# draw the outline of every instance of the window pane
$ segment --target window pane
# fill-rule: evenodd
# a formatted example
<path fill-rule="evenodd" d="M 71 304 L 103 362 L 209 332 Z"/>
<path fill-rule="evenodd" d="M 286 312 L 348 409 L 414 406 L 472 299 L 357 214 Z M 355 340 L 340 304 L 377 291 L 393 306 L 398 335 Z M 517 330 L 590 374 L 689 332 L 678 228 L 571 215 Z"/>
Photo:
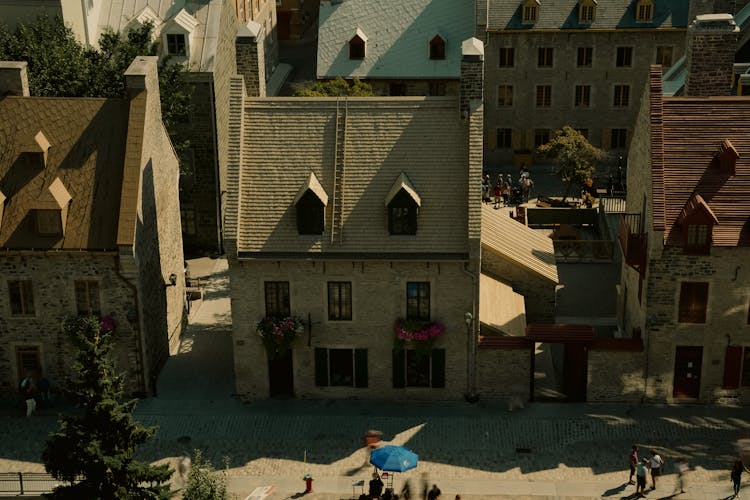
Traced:
<path fill-rule="evenodd" d="M 11 309 L 11 315 L 18 316 L 30 316 L 34 315 L 34 306 L 32 284 L 30 280 L 21 280 L 17 281 L 8 281 L 9 298 Z"/>
<path fill-rule="evenodd" d="M 100 306 L 98 282 L 94 281 L 76 281 L 75 284 L 76 306 L 78 315 L 89 315 L 100 316 Z"/>
<path fill-rule="evenodd" d="M 349 349 L 329 349 L 329 365 L 330 369 L 329 378 L 331 386 L 354 386 L 353 350 Z"/>
<path fill-rule="evenodd" d="M 409 282 L 407 285 L 407 319 L 427 321 L 430 319 L 430 284 L 427 282 Z"/>
<path fill-rule="evenodd" d="M 430 387 L 430 357 L 428 353 L 423 353 L 420 357 L 416 350 L 406 350 L 406 357 L 407 370 L 406 377 L 406 385 L 410 387 Z"/>
<path fill-rule="evenodd" d="M 352 320 L 351 287 L 351 282 L 328 282 L 329 320 Z"/>
<path fill-rule="evenodd" d="M 267 316 L 286 317 L 290 315 L 289 287 L 289 282 L 265 282 L 265 291 L 266 313 Z"/>
<path fill-rule="evenodd" d="M 679 301 L 679 306 L 678 321 L 682 323 L 705 323 L 706 319 L 706 315 L 708 292 L 708 283 L 702 282 L 682 282 L 681 287 Z"/>

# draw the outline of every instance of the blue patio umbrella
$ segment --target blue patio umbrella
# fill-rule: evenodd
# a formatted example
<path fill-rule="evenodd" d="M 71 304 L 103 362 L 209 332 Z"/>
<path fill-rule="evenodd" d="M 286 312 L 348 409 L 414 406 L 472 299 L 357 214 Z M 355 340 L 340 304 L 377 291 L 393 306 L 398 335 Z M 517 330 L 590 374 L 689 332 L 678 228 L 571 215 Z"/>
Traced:
<path fill-rule="evenodd" d="M 370 457 L 370 463 L 379 469 L 391 472 L 403 472 L 417 467 L 418 463 L 418 455 L 414 453 L 409 449 L 402 446 L 387 445 L 380 448 L 373 450 Z"/>

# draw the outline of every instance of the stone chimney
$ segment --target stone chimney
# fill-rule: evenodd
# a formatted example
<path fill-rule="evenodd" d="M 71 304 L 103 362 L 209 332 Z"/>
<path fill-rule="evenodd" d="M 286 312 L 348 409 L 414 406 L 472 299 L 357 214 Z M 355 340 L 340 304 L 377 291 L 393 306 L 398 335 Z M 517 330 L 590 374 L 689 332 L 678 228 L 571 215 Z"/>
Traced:
<path fill-rule="evenodd" d="M 482 42 L 476 38 L 470 38 L 462 42 L 461 47 L 462 55 L 460 73 L 460 112 L 462 118 L 468 118 L 471 107 L 472 101 L 482 102 L 483 96 L 484 51 L 484 46 Z"/>
<path fill-rule="evenodd" d="M 241 25 L 238 31 L 235 43 L 236 55 L 237 71 L 239 75 L 244 77 L 245 85 L 248 96 L 253 97 L 266 97 L 265 59 L 264 48 L 264 40 L 265 34 L 261 25 L 253 21 L 249 21 L 246 25 Z"/>
<path fill-rule="evenodd" d="M 11 61 L 0 61 L 0 98 L 6 95 L 25 96 L 30 96 L 29 92 L 27 68 L 28 63 L 24 61 L 17 62 Z"/>
<path fill-rule="evenodd" d="M 686 56 L 687 64 L 687 73 L 685 85 L 685 96 L 695 97 L 704 96 L 720 96 L 731 95 L 734 62 L 738 36 L 740 31 L 731 14 L 707 14 L 697 16 L 688 28 Z"/>
<path fill-rule="evenodd" d="M 125 71 L 126 87 L 127 93 L 129 98 L 133 98 L 139 95 L 142 91 L 146 90 L 146 103 L 147 111 L 152 114 L 151 116 L 161 121 L 160 93 L 158 75 L 158 56 L 137 56 Z"/>

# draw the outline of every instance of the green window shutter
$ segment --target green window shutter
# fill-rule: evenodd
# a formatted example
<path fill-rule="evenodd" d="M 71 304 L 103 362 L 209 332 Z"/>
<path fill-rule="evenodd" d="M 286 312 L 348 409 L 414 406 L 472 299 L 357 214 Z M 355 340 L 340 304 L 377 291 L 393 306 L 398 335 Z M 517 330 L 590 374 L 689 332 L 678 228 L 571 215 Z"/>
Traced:
<path fill-rule="evenodd" d="M 433 349 L 431 352 L 431 359 L 432 363 L 431 370 L 431 386 L 434 388 L 445 388 L 445 355 L 446 357 L 445 349 Z"/>
<path fill-rule="evenodd" d="M 315 348 L 315 382 L 316 386 L 323 387 L 328 386 L 328 351 L 324 348 Z"/>
<path fill-rule="evenodd" d="M 393 349 L 393 388 L 405 388 L 405 351 L 401 349 Z"/>
<path fill-rule="evenodd" d="M 362 388 L 368 387 L 368 362 L 367 349 L 354 349 L 354 359 L 355 365 L 354 369 L 355 387 Z"/>

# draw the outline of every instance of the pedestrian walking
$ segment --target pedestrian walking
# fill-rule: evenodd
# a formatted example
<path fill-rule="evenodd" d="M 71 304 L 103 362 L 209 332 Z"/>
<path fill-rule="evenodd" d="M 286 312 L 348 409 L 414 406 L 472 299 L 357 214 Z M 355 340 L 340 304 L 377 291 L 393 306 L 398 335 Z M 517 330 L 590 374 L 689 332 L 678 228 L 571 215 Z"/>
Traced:
<path fill-rule="evenodd" d="M 26 406 L 26 417 L 30 417 L 36 409 L 36 402 L 35 398 L 36 394 L 36 385 L 30 373 L 20 382 L 20 390 Z"/>
<path fill-rule="evenodd" d="M 498 181 L 495 186 L 494 189 L 494 207 L 495 209 L 499 209 L 500 202 L 502 198 L 502 186 L 500 181 Z"/>
<path fill-rule="evenodd" d="M 375 499 L 380 498 L 383 490 L 384 484 L 377 472 L 373 472 L 372 480 L 369 483 L 369 492 L 370 498 Z"/>
<path fill-rule="evenodd" d="M 649 462 L 648 458 L 643 458 L 636 466 L 636 493 L 640 498 L 645 496 L 647 470 Z"/>
<path fill-rule="evenodd" d="M 675 464 L 675 471 L 677 478 L 674 493 L 685 493 L 686 481 L 686 475 L 689 470 L 689 465 L 686 457 L 680 457 Z"/>
<path fill-rule="evenodd" d="M 633 443 L 629 458 L 629 462 L 630 472 L 628 484 L 636 484 L 633 480 L 636 471 L 636 467 L 638 463 L 638 446 Z"/>
<path fill-rule="evenodd" d="M 649 464 L 651 473 L 652 483 L 652 490 L 656 490 L 656 478 L 661 475 L 662 465 L 663 467 L 664 463 L 662 457 L 653 449 L 649 451 L 651 456 L 649 460 Z"/>
<path fill-rule="evenodd" d="M 413 483 L 412 479 L 407 479 L 401 491 L 401 497 L 406 500 L 409 500 L 416 497 L 413 492 Z"/>
<path fill-rule="evenodd" d="M 178 462 L 177 470 L 179 475 L 180 481 L 180 488 L 178 489 L 183 489 L 187 486 L 191 469 L 191 459 L 188 453 L 183 453 Z"/>
<path fill-rule="evenodd" d="M 432 487 L 429 492 L 427 498 L 429 500 L 437 500 L 439 499 L 441 494 L 441 490 L 438 488 L 436 484 L 433 484 Z"/>
<path fill-rule="evenodd" d="M 502 181 L 502 188 L 501 192 L 503 199 L 503 205 L 508 207 L 510 198 L 511 188 L 511 184 L 512 180 L 510 174 L 507 174 L 505 180 Z"/>
<path fill-rule="evenodd" d="M 746 467 L 745 467 L 741 457 L 737 457 L 733 465 L 730 476 L 733 483 L 734 491 L 733 498 L 738 498 L 741 486 L 741 477 L 743 472 L 747 472 L 750 473 L 750 470 Z"/>
<path fill-rule="evenodd" d="M 424 500 L 427 500 L 429 491 L 429 473 L 424 471 L 421 475 L 421 486 L 422 486 L 421 490 L 422 496 L 420 497 Z"/>

